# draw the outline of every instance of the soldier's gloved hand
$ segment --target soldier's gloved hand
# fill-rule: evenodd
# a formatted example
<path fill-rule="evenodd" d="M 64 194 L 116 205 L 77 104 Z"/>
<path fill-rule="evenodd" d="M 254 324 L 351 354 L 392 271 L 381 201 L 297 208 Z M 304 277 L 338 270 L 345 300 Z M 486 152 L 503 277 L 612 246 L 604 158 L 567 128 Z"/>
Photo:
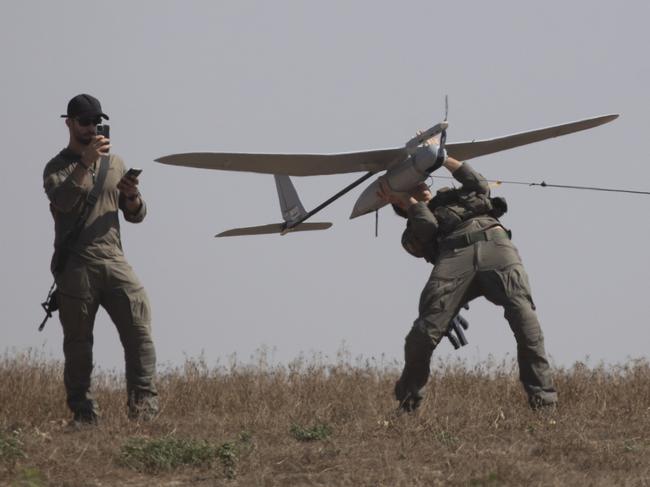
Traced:
<path fill-rule="evenodd" d="M 440 168 L 444 163 L 447 159 L 447 152 L 445 148 L 439 148 L 435 162 L 431 171 L 432 172 L 433 172 Z"/>
<path fill-rule="evenodd" d="M 442 130 L 441 133 L 426 141 L 425 144 L 429 144 L 432 143 L 438 145 L 437 154 L 435 162 L 430 172 L 433 172 L 441 167 L 446 161 L 448 156 L 445 145 L 446 145 L 446 130 Z"/>
<path fill-rule="evenodd" d="M 426 165 L 428 167 L 427 172 L 431 173 L 440 168 L 447 158 L 447 153 L 445 147 L 441 148 L 437 136 L 429 139 L 416 149 L 415 156 L 416 159 L 420 159 L 424 158 L 428 161 Z"/>

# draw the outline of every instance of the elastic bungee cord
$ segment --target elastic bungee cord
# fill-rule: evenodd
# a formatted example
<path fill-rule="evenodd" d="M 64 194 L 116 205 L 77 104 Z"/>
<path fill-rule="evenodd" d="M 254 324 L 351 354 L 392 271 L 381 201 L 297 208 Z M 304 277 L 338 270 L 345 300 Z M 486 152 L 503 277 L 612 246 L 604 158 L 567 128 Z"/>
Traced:
<path fill-rule="evenodd" d="M 508 184 L 532 186 L 549 187 L 556 188 L 585 190 L 611 192 L 634 194 L 650 195 L 650 191 L 643 191 L 624 189 L 607 188 L 575 185 L 553 184 L 543 181 L 539 183 L 537 182 L 529 182 L 505 180 L 486 179 L 488 182 L 493 183 L 497 186 L 504 184 Z M 431 179 L 435 178 L 442 179 L 455 179 L 450 176 L 430 176 Z"/>

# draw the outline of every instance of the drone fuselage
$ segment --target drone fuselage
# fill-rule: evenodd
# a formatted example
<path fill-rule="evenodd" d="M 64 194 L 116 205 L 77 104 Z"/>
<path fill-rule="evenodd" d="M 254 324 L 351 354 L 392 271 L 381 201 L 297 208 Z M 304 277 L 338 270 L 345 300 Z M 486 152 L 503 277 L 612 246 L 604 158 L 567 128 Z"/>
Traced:
<path fill-rule="evenodd" d="M 388 167 L 383 178 L 391 189 L 398 192 L 407 192 L 426 180 L 432 171 L 440 148 L 436 145 L 420 145 L 425 141 L 437 135 L 448 126 L 444 122 L 433 127 L 407 142 L 406 146 L 407 152 L 411 155 Z M 379 187 L 379 180 L 374 180 L 362 193 L 357 199 L 350 217 L 352 219 L 381 208 L 385 203 L 378 195 Z M 421 144 L 413 147 L 414 142 Z"/>

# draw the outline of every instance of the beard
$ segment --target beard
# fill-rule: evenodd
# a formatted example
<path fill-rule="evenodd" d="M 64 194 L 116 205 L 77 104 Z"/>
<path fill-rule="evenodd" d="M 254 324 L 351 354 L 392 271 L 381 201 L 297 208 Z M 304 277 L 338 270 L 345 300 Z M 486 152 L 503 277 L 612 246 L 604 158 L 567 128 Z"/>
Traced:
<path fill-rule="evenodd" d="M 92 142 L 94 135 L 80 134 L 75 134 L 75 140 L 80 144 L 86 146 L 90 144 Z"/>
<path fill-rule="evenodd" d="M 76 135 L 74 139 L 82 145 L 90 145 L 93 139 L 93 135 Z"/>

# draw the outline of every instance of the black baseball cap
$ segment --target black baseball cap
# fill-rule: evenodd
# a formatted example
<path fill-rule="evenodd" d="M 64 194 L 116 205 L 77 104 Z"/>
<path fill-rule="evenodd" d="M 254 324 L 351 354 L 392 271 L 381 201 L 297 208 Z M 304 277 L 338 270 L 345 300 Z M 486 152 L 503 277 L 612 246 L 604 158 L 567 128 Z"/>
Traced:
<path fill-rule="evenodd" d="M 100 102 L 93 96 L 86 94 L 79 94 L 70 100 L 67 106 L 67 114 L 61 115 L 61 117 L 67 118 L 100 116 L 106 120 L 110 119 L 107 115 L 103 113 Z"/>

